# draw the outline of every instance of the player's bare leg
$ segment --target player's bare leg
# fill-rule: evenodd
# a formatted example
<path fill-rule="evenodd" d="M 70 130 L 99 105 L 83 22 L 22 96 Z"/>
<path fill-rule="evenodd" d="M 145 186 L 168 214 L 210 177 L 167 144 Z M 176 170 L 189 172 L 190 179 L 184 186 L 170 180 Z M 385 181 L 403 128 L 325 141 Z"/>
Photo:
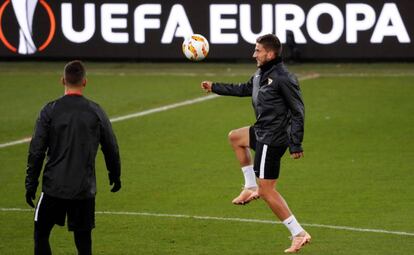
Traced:
<path fill-rule="evenodd" d="M 269 207 L 279 220 L 283 222 L 286 227 L 288 228 L 292 235 L 292 242 L 291 247 L 285 250 L 285 253 L 295 253 L 299 251 L 303 246 L 311 241 L 311 237 L 300 225 L 292 214 L 286 202 L 282 196 L 275 189 L 276 184 L 276 180 L 259 179 L 259 194 L 262 199 L 267 203 Z"/>
<path fill-rule="evenodd" d="M 230 131 L 229 136 L 228 134 L 229 141 L 235 153 L 236 157 L 239 162 L 242 169 L 243 175 L 244 173 L 245 184 L 241 193 L 237 197 L 233 199 L 232 203 L 238 205 L 242 205 L 246 204 L 255 199 L 259 198 L 255 175 L 254 173 L 252 161 L 249 146 L 249 127 L 244 127 Z"/>

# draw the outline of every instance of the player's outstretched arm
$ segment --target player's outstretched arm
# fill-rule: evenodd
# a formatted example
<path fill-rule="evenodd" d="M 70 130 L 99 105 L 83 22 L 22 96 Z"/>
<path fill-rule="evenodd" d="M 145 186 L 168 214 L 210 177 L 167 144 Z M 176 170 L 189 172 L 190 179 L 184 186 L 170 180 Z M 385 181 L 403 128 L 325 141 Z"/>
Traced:
<path fill-rule="evenodd" d="M 253 86 L 252 81 L 252 77 L 248 82 L 244 83 L 232 84 L 234 83 L 225 83 L 206 81 L 201 82 L 201 88 L 208 93 L 212 92 L 219 95 L 228 96 L 233 96 L 244 97 L 251 96 L 252 94 L 252 90 Z"/>

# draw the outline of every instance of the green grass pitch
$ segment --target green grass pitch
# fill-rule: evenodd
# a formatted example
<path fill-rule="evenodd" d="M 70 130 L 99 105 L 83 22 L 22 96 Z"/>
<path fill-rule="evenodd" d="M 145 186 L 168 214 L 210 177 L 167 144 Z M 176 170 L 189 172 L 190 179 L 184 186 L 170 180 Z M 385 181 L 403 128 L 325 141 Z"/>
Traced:
<path fill-rule="evenodd" d="M 412 254 L 414 249 L 414 64 L 298 64 L 287 66 L 300 77 L 306 112 L 304 148 L 305 158 L 295 161 L 284 155 L 278 187 L 298 219 L 313 236 L 313 243 L 302 250 L 300 254 L 356 254 L 367 255 Z M 239 193 L 242 183 L 242 174 L 227 140 L 227 134 L 232 129 L 249 125 L 255 121 L 249 98 L 218 97 L 210 100 L 165 111 L 113 123 L 121 151 L 123 188 L 116 194 L 110 193 L 103 157 L 99 154 L 96 165 L 98 182 L 96 228 L 93 232 L 93 254 L 282 254 L 284 249 L 289 246 L 288 231 L 275 218 L 261 199 L 246 206 L 233 206 L 230 201 Z M 117 117 L 205 96 L 199 87 L 201 80 L 245 82 L 255 70 L 254 64 L 171 63 L 167 64 L 86 63 L 89 81 L 84 95 L 100 103 L 110 117 Z M 64 63 L 20 63 L 0 62 L 0 145 L 31 136 L 35 120 L 40 109 L 46 102 L 62 95 L 63 89 L 59 81 Z M 24 181 L 28 143 L 0 148 L 0 254 L 33 254 L 33 213 L 24 202 Z M 50 239 L 54 254 L 76 254 L 72 236 L 65 228 L 55 226 Z"/>

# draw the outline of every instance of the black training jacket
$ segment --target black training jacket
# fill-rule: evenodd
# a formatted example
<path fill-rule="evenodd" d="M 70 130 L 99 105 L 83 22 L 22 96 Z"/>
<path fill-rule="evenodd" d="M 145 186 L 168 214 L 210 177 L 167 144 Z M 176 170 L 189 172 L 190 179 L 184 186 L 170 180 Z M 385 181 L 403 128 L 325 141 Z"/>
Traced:
<path fill-rule="evenodd" d="M 280 58 L 278 58 L 267 63 L 258 69 L 248 82 L 237 84 L 213 83 L 212 88 L 212 92 L 220 95 L 224 95 L 244 97 L 252 96 L 252 103 L 256 117 L 256 122 L 254 128 L 257 140 L 262 143 L 273 146 L 284 146 L 288 145 L 291 153 L 303 151 L 302 146 L 304 131 L 304 106 L 298 81 L 295 75 L 291 74 L 284 65 Z"/>
<path fill-rule="evenodd" d="M 120 157 L 117 142 L 108 118 L 99 105 L 79 95 L 65 95 L 43 107 L 37 120 L 34 133 L 30 144 L 27 167 L 25 185 L 27 191 L 36 191 L 45 155 L 47 158 L 43 173 L 42 190 L 45 194 L 62 199 L 82 199 L 93 198 L 96 193 L 95 158 L 100 143 L 111 181 L 120 179 Z"/>

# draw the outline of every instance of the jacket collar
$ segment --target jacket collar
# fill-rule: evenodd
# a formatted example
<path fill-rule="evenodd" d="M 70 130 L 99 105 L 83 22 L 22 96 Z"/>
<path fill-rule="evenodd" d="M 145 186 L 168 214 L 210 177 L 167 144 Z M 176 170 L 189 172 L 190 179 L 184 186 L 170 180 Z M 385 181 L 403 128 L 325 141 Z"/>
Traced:
<path fill-rule="evenodd" d="M 66 91 L 65 94 L 65 96 L 82 96 L 82 91 Z"/>
<path fill-rule="evenodd" d="M 282 58 L 278 56 L 274 59 L 273 59 L 259 67 L 259 68 L 262 72 L 262 73 L 267 71 L 271 69 L 274 66 L 282 62 Z"/>

